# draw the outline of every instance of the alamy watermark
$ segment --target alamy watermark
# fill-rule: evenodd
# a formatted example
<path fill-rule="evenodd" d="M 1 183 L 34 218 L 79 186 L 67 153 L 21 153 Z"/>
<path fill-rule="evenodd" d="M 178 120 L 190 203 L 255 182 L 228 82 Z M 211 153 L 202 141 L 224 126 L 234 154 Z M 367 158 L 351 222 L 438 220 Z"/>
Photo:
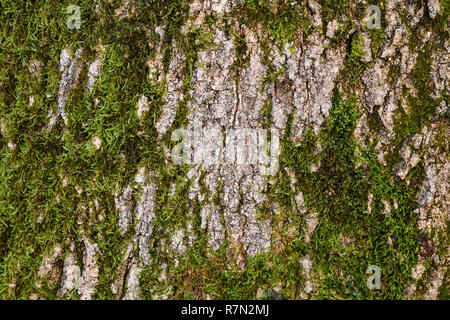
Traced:
<path fill-rule="evenodd" d="M 71 30 L 76 29 L 80 29 L 81 27 L 81 11 L 79 6 L 75 5 L 71 5 L 66 8 L 66 13 L 71 15 L 67 18 L 66 22 L 67 28 Z"/>
<path fill-rule="evenodd" d="M 197 128 L 190 131 L 186 129 L 178 129 L 172 132 L 171 141 L 177 141 L 182 140 L 172 148 L 172 161 L 176 164 L 201 164 L 206 166 L 223 164 L 238 165 L 261 165 L 262 175 L 274 175 L 278 172 L 279 166 L 280 145 L 279 132 L 277 129 L 255 129 L 249 128 L 229 129 L 223 130 L 219 127 L 213 127 L 211 128 Z"/>
<path fill-rule="evenodd" d="M 379 6 L 375 5 L 372 5 L 367 8 L 367 28 L 370 29 L 380 29 L 381 27 L 381 10 Z"/>
<path fill-rule="evenodd" d="M 367 288 L 371 290 L 377 289 L 377 290 L 381 289 L 381 268 L 375 265 L 371 265 L 367 267 L 366 273 L 371 275 L 367 278 Z"/>

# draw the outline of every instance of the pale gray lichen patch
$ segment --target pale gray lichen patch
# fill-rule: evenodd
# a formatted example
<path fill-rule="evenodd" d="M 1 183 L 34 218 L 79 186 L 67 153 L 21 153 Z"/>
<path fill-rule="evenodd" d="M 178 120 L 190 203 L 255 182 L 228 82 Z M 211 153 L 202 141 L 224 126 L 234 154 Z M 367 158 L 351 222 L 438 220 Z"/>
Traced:
<path fill-rule="evenodd" d="M 68 49 L 64 49 L 61 53 L 60 58 L 60 72 L 62 72 L 58 95 L 57 107 L 58 106 L 57 114 L 52 116 L 48 127 L 50 130 L 54 126 L 59 116 L 67 123 L 67 118 L 65 110 L 65 105 L 67 100 L 67 96 L 74 87 L 78 79 L 79 75 L 81 71 L 81 55 L 84 49 L 80 48 L 81 49 L 77 49 L 73 58 L 72 57 Z"/>
<path fill-rule="evenodd" d="M 250 55 L 249 67 L 239 70 L 239 80 L 237 85 L 232 70 L 234 59 L 234 43 L 232 39 L 227 38 L 221 29 L 216 29 L 214 33 L 214 41 L 217 45 L 217 49 L 212 51 L 199 51 L 199 66 L 194 70 L 193 79 L 193 88 L 190 93 L 193 101 L 188 103 L 189 109 L 187 130 L 192 131 L 198 128 L 203 129 L 217 125 L 221 126 L 224 130 L 238 128 L 261 128 L 259 121 L 261 108 L 265 98 L 261 91 L 265 69 L 260 60 L 263 51 L 259 46 L 256 34 L 250 31 L 247 33 L 246 41 Z M 255 217 L 257 212 L 257 205 L 264 201 L 263 191 L 266 183 L 266 178 L 262 176 L 257 165 L 227 164 L 219 166 L 210 166 L 205 169 L 204 179 L 210 195 L 208 199 L 204 199 L 198 181 L 194 181 L 189 192 L 190 199 L 198 199 L 203 202 L 208 202 L 201 208 L 202 228 L 208 229 L 209 243 L 213 249 L 218 249 L 224 242 L 226 234 L 234 247 L 238 247 L 249 256 L 253 256 L 258 252 L 267 251 L 270 246 L 271 230 L 270 221 L 257 221 Z M 221 205 L 213 204 L 213 199 L 217 197 L 219 181 L 223 182 L 219 196 Z M 190 176 L 195 176 L 194 172 L 201 172 L 199 168 L 191 170 Z"/>
<path fill-rule="evenodd" d="M 308 0 L 308 6 L 310 9 L 312 13 L 312 17 L 313 25 L 317 27 L 322 25 L 322 17 L 321 12 L 322 12 L 320 4 L 317 1 L 313 0 Z"/>
<path fill-rule="evenodd" d="M 437 98 L 441 96 L 443 91 L 447 89 L 450 79 L 450 40 L 446 40 L 442 48 L 438 48 L 433 50 L 431 58 L 431 73 L 430 75 L 435 89 L 432 95 L 433 98 Z M 444 104 L 448 109 L 448 107 L 444 100 Z"/>
<path fill-rule="evenodd" d="M 250 63 L 248 68 L 241 70 L 240 75 L 240 84 L 238 87 L 238 103 L 234 111 L 233 118 L 234 121 L 233 125 L 237 128 L 251 128 L 260 127 L 259 118 L 260 120 L 260 114 L 264 101 L 266 98 L 265 92 L 260 93 L 267 67 L 262 64 L 262 58 L 263 54 L 262 49 L 258 43 L 258 39 L 256 33 L 251 30 L 246 30 L 246 39 L 247 51 L 250 52 Z"/>
<path fill-rule="evenodd" d="M 141 198 L 137 201 L 132 217 L 131 214 L 131 206 L 127 204 L 131 196 L 131 189 L 128 187 L 118 201 L 119 207 L 119 214 L 121 217 L 122 232 L 127 229 L 131 218 L 133 219 L 135 231 L 134 231 L 132 248 L 136 249 L 137 255 L 130 256 L 131 248 L 130 246 L 124 259 L 131 259 L 131 263 L 129 267 L 128 275 L 126 281 L 126 290 L 123 299 L 136 299 L 140 296 L 139 283 L 140 273 L 143 267 L 148 265 L 151 260 L 149 253 L 149 246 L 148 241 L 153 229 L 153 220 L 155 216 L 156 186 L 155 182 L 156 176 L 152 171 L 145 175 L 146 169 L 142 166 L 134 180 L 138 183 L 138 187 L 142 192 Z"/>
<path fill-rule="evenodd" d="M 443 280 L 445 273 L 444 268 L 440 268 L 440 270 L 437 270 L 431 275 L 430 280 L 428 285 L 428 289 L 424 296 L 425 301 L 426 300 L 434 300 L 438 299 L 439 290 L 443 284 Z"/>
<path fill-rule="evenodd" d="M 37 288 L 41 288 L 42 284 L 42 281 L 47 280 L 51 284 L 56 283 L 59 279 L 61 275 L 61 269 L 57 265 L 57 260 L 62 256 L 62 250 L 61 246 L 57 245 L 51 250 L 53 251 L 51 255 L 46 255 L 44 258 L 42 263 L 39 268 L 37 275 L 38 280 L 34 283 Z M 37 299 L 39 296 L 37 294 Z"/>
<path fill-rule="evenodd" d="M 370 68 L 366 70 L 362 77 L 362 80 L 365 88 L 364 93 L 364 100 L 370 112 L 374 106 L 380 106 L 384 104 L 384 101 L 389 89 L 389 86 L 386 80 L 388 71 L 385 63 L 379 60 Z M 385 125 L 389 129 L 393 130 L 393 124 L 389 123 L 385 120 Z"/>
<path fill-rule="evenodd" d="M 302 268 L 303 273 L 306 279 L 305 285 L 302 292 L 301 296 L 303 299 L 307 299 L 307 295 L 311 293 L 314 289 L 315 288 L 315 284 L 313 280 L 311 278 L 312 262 L 311 258 L 308 253 L 307 255 L 299 259 L 299 263 Z"/>
<path fill-rule="evenodd" d="M 192 130 L 198 127 L 203 123 L 210 125 L 214 123 L 224 127 L 231 127 L 233 120 L 233 112 L 237 102 L 237 93 L 234 79 L 231 70 L 234 60 L 234 44 L 232 39 L 226 37 L 225 33 L 219 29 L 215 29 L 214 41 L 218 46 L 216 50 L 209 51 L 203 50 L 198 52 L 198 67 L 195 68 L 192 79 L 193 87 L 190 94 L 194 102 L 188 101 L 188 108 L 193 111 L 187 117 L 189 122 L 188 129 Z"/>
<path fill-rule="evenodd" d="M 137 12 L 134 0 L 124 0 L 122 6 L 116 9 L 115 12 L 116 16 L 121 19 L 128 18 L 136 17 L 137 16 Z"/>
<path fill-rule="evenodd" d="M 419 155 L 415 153 L 412 153 L 411 149 L 408 145 L 404 145 L 400 152 L 400 154 L 403 160 L 403 162 L 395 166 L 394 165 L 393 171 L 403 180 L 405 179 L 410 169 L 414 168 L 418 163 L 419 163 L 420 159 Z"/>
<path fill-rule="evenodd" d="M 96 259 L 96 255 L 98 251 L 98 247 L 95 243 L 93 244 L 84 236 L 83 240 L 85 247 L 84 255 L 83 260 L 83 270 L 79 282 L 80 285 L 78 289 L 78 293 L 80 294 L 80 299 L 85 300 L 90 300 L 95 290 L 95 288 L 98 282 L 98 276 L 99 270 Z"/>
<path fill-rule="evenodd" d="M 98 44 L 96 50 L 96 56 L 95 60 L 91 63 L 88 70 L 88 74 L 87 87 L 88 92 L 92 92 L 95 82 L 99 76 L 101 71 L 102 61 L 102 56 L 105 50 L 105 48 L 100 44 Z"/>
<path fill-rule="evenodd" d="M 148 98 L 144 95 L 142 95 L 139 99 L 137 103 L 137 114 L 140 120 L 143 116 L 143 115 L 149 111 L 149 105 Z"/>
<path fill-rule="evenodd" d="M 36 77 L 38 77 L 41 73 L 43 66 L 43 62 L 37 59 L 32 59 L 29 64 L 29 70 L 32 75 Z"/>
<path fill-rule="evenodd" d="M 331 39 L 332 38 L 334 37 L 335 33 L 339 28 L 339 24 L 337 20 L 335 19 L 331 21 L 327 24 L 327 27 L 326 36 Z"/>
<path fill-rule="evenodd" d="M 134 240 L 139 250 L 139 256 L 143 264 L 148 264 L 150 258 L 148 252 L 148 239 L 152 232 L 153 228 L 153 220 L 155 216 L 154 210 L 155 206 L 155 194 L 156 188 L 155 184 L 152 182 L 148 185 L 143 186 L 143 194 L 140 200 L 137 202 L 134 214 L 134 218 L 136 222 Z"/>
<path fill-rule="evenodd" d="M 428 0 L 427 4 L 428 6 L 429 13 L 431 18 L 434 19 L 437 15 L 441 14 L 441 8 L 439 0 Z"/>
<path fill-rule="evenodd" d="M 293 44 L 286 44 L 281 52 L 274 44 L 271 48 L 272 58 L 271 62 L 275 69 L 275 72 L 282 74 L 277 82 L 270 84 L 272 126 L 280 131 L 281 136 L 284 136 L 289 114 L 291 114 L 293 109 L 292 98 L 293 100 L 292 94 L 289 89 L 288 91 L 289 79 L 295 79 L 295 74 L 297 62 L 296 58 L 300 53 L 298 48 L 293 46 Z M 291 53 L 290 49 L 294 49 L 294 54 Z"/>
<path fill-rule="evenodd" d="M 422 129 L 421 134 L 414 136 L 413 141 L 414 147 L 421 150 L 421 154 L 423 154 L 423 165 L 425 169 L 425 178 L 420 188 L 417 198 L 419 206 L 414 212 L 418 217 L 418 226 L 422 233 L 428 235 L 434 248 L 433 252 L 429 253 L 427 247 L 427 241 L 421 243 L 421 247 L 419 257 L 419 262 L 413 272 L 414 278 L 419 279 L 425 270 L 423 265 L 427 255 L 431 255 L 430 257 L 438 268 L 432 272 L 429 278 L 424 279 L 426 286 L 426 292 L 422 298 L 427 299 L 436 299 L 438 295 L 444 276 L 447 271 L 450 258 L 450 253 L 447 246 L 441 243 L 442 239 L 439 237 L 439 233 L 447 230 L 450 218 L 448 210 L 450 203 L 448 196 L 448 182 L 450 178 L 450 163 L 448 160 L 448 150 L 433 144 L 441 128 L 432 125 Z M 414 281 L 408 288 L 408 296 L 413 298 L 417 288 Z M 447 127 L 444 130 L 444 136 L 449 137 L 449 131 Z M 443 250 L 437 248 L 443 248 Z"/>
<path fill-rule="evenodd" d="M 58 297 L 62 297 L 64 295 L 69 292 L 69 293 L 74 290 L 78 290 L 79 286 L 80 286 L 81 270 L 73 254 L 74 253 L 69 253 L 64 261 L 63 271 L 62 278 L 62 283 L 61 287 L 58 292 Z"/>
<path fill-rule="evenodd" d="M 184 83 L 184 77 L 187 76 L 183 74 L 185 58 L 176 46 L 175 41 L 172 42 L 173 50 L 176 51 L 173 58 L 171 59 L 168 71 L 165 76 L 165 80 L 167 85 L 164 97 L 165 104 L 164 102 L 161 114 L 155 126 L 160 137 L 162 137 L 168 130 L 175 118 L 179 104 L 182 100 L 184 96 L 182 90 Z"/>
<path fill-rule="evenodd" d="M 305 240 L 308 244 L 309 243 L 312 235 L 319 222 L 318 216 L 320 215 L 316 212 L 309 212 L 306 217 Z"/>
<path fill-rule="evenodd" d="M 301 52 L 301 56 L 297 57 L 298 63 L 292 73 L 288 71 L 290 79 L 293 83 L 292 87 L 293 95 L 292 101 L 294 108 L 293 134 L 291 138 L 294 144 L 298 145 L 303 138 L 303 134 L 307 126 L 310 125 L 316 134 L 328 115 L 331 108 L 331 102 L 332 92 L 335 86 L 335 82 L 344 64 L 345 50 L 343 46 L 326 48 L 328 41 L 321 34 L 315 33 L 309 37 L 310 44 Z"/>
<path fill-rule="evenodd" d="M 128 275 L 126 281 L 127 286 L 126 289 L 127 289 L 125 294 L 123 298 L 123 300 L 136 300 L 140 298 L 140 293 L 139 289 L 140 285 L 139 281 L 142 268 L 136 264 L 132 264 L 128 272 Z"/>

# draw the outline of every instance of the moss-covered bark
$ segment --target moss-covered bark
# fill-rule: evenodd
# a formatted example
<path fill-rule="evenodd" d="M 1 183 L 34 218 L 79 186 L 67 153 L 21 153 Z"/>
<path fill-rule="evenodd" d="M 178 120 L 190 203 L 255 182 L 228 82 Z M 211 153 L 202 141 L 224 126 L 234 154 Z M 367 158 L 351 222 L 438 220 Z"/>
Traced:
<path fill-rule="evenodd" d="M 380 30 L 368 28 L 366 21 L 369 1 L 178 0 L 174 1 L 11 1 L 0 3 L 0 155 L 0 299 L 252 299 L 313 299 L 403 299 L 407 298 L 448 299 L 448 138 L 449 134 L 448 115 L 448 1 L 376 1 L 382 13 Z M 273 129 L 280 131 L 281 147 L 278 172 L 272 176 L 263 175 L 257 165 L 224 164 L 220 165 L 174 164 L 169 153 L 177 143 L 170 138 L 176 129 L 210 128 L 215 125 L 225 132 L 234 128 Z M 381 268 L 381 288 L 373 290 L 367 286 L 369 265 Z M 80 7 L 81 28 L 68 28 L 68 5 Z"/>

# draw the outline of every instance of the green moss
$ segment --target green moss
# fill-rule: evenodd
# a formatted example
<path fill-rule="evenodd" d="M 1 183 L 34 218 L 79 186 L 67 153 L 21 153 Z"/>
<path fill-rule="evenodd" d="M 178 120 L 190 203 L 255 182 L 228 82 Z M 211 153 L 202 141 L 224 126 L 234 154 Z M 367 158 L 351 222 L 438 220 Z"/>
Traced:
<path fill-rule="evenodd" d="M 387 76 L 387 80 L 392 84 L 396 82 L 394 82 L 400 74 L 400 66 L 393 64 L 391 65 L 390 65 L 388 74 Z"/>
<path fill-rule="evenodd" d="M 384 126 L 380 117 L 377 111 L 373 111 L 373 112 L 368 114 L 367 124 L 368 124 L 369 129 L 373 132 L 377 132 L 381 131 L 384 127 Z M 377 110 L 378 109 L 376 105 L 373 110 Z"/>
<path fill-rule="evenodd" d="M 384 31 L 385 27 L 383 26 L 384 20 L 382 20 L 382 27 L 379 29 L 370 29 L 369 34 L 370 32 L 371 40 L 371 44 L 372 58 L 376 58 L 381 56 L 381 50 L 383 46 L 387 39 L 387 37 Z"/>
<path fill-rule="evenodd" d="M 239 18 L 240 23 L 252 27 L 262 26 L 278 46 L 282 47 L 287 43 L 295 39 L 296 35 L 301 31 L 306 37 L 311 31 L 310 21 L 307 17 L 306 12 L 306 8 L 300 4 L 295 2 L 285 0 L 277 1 L 276 5 L 272 0 L 244 0 L 237 8 L 231 15 Z"/>
<path fill-rule="evenodd" d="M 450 300 L 450 296 L 449 287 L 450 280 L 449 271 L 447 270 L 444 277 L 443 282 L 439 290 L 439 294 L 438 296 L 439 300 Z"/>
<path fill-rule="evenodd" d="M 238 35 L 237 33 L 233 32 L 234 43 L 235 59 L 231 68 L 232 72 L 234 72 L 234 76 L 237 86 L 240 87 L 240 70 L 248 68 L 250 65 L 250 52 L 248 52 L 248 49 L 245 36 L 242 34 Z"/>
<path fill-rule="evenodd" d="M 335 19 L 342 20 L 343 16 L 349 15 L 351 10 L 351 6 L 350 1 L 340 1 L 324 0 L 319 1 L 322 11 L 322 17 L 323 25 L 326 26 L 330 22 Z M 347 18 L 351 18 L 349 17 L 347 16 Z"/>
<path fill-rule="evenodd" d="M 343 298 L 347 299 L 388 298 L 394 299 L 403 297 L 411 270 L 417 260 L 418 243 L 417 226 L 413 213 L 414 206 L 413 195 L 406 185 L 394 184 L 389 180 L 389 173 L 378 164 L 373 148 L 366 150 L 357 144 L 352 135 L 358 115 L 357 101 L 352 97 L 343 97 L 335 90 L 331 115 L 324 130 L 319 134 L 323 151 L 314 156 L 315 138 L 307 135 L 305 141 L 298 147 L 293 146 L 287 137 L 283 144 L 283 150 L 280 166 L 294 169 L 298 185 L 296 192 L 302 191 L 308 210 L 319 212 L 319 224 L 313 234 L 310 244 L 304 249 L 314 259 L 313 268 L 318 286 L 317 298 Z M 368 276 L 365 272 L 369 265 L 378 265 L 382 270 L 382 289 L 373 291 L 366 288 L 366 280 Z M 281 176 L 274 187 L 278 192 L 275 196 L 276 201 L 283 205 L 289 213 L 292 203 L 286 195 L 287 186 Z M 382 199 L 398 202 L 398 207 L 387 216 L 383 215 Z M 310 171 L 310 163 L 320 163 L 319 171 L 314 172 Z M 373 197 L 370 214 L 368 210 L 368 199 L 370 193 Z M 388 245 L 388 236 L 395 239 L 393 245 Z"/>
<path fill-rule="evenodd" d="M 367 67 L 367 63 L 363 62 L 362 58 L 367 54 L 363 52 L 363 45 L 364 39 L 360 34 L 356 33 L 351 37 L 350 41 L 350 52 L 348 58 L 346 62 L 347 66 L 346 69 L 350 74 L 353 85 L 358 85 L 359 78 L 362 73 Z"/>

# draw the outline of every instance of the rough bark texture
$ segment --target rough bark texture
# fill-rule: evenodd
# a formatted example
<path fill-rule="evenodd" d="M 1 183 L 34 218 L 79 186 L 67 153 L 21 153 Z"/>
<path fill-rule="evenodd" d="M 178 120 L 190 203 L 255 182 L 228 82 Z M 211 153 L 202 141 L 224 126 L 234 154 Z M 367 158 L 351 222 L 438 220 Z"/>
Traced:
<path fill-rule="evenodd" d="M 290 1 L 278 0 L 74 1 L 81 9 L 81 29 L 67 29 L 64 8 L 73 3 L 43 0 L 31 2 L 2 1 L 0 15 L 2 27 L 0 61 L 1 154 L 0 207 L 0 297 L 6 299 L 217 299 L 229 298 L 348 299 L 448 299 L 449 263 L 449 130 L 448 87 L 449 73 L 448 0 L 331 1 L 327 0 Z M 224 133 L 234 129 L 277 129 L 280 135 L 279 171 L 267 176 L 262 165 L 233 163 L 210 165 L 173 163 L 170 152 L 177 142 L 171 140 L 172 133 L 181 127 L 190 132 L 219 126 Z M 374 3 L 382 9 L 380 29 L 368 28 L 368 7 Z M 367 284 L 369 265 L 381 269 L 381 288 L 372 290 Z"/>

